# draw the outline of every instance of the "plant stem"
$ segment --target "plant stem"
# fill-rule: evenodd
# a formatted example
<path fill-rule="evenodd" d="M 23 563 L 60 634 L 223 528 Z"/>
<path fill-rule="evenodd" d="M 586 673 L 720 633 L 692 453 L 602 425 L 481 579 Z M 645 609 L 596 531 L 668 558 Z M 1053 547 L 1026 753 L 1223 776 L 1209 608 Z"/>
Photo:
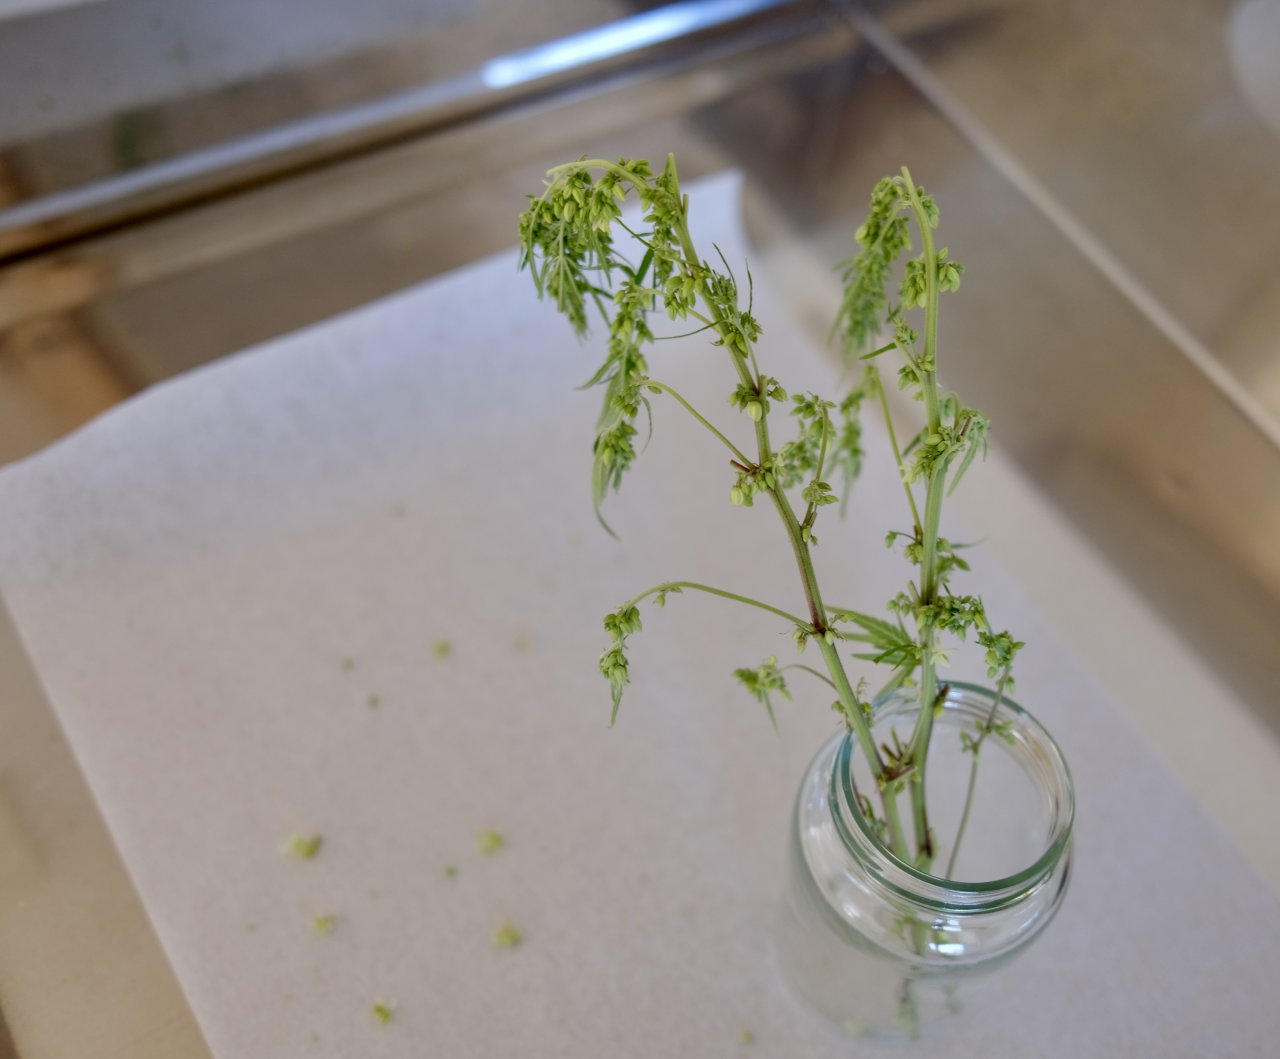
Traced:
<path fill-rule="evenodd" d="M 755 607 L 773 614 L 807 631 L 811 631 L 812 627 L 800 617 L 758 600 L 704 584 L 688 581 L 668 581 L 655 586 L 628 600 L 628 605 L 635 605 L 650 596 L 666 591 L 681 589 L 691 589 Z"/>
<path fill-rule="evenodd" d="M 915 217 L 922 241 L 927 293 L 923 362 L 927 367 L 927 379 L 921 381 L 930 431 L 936 431 L 940 424 L 940 414 L 936 380 L 936 357 L 938 318 L 938 266 L 931 226 L 922 204 L 920 194 L 913 182 L 908 169 L 904 166 L 902 172 L 912 210 Z"/>
<path fill-rule="evenodd" d="M 680 404 L 699 422 L 728 448 L 742 464 L 750 466 L 752 461 L 743 453 L 721 432 L 704 417 L 680 394 L 673 387 L 650 378 L 646 378 L 639 381 L 640 386 L 658 390 L 671 396 Z"/>
<path fill-rule="evenodd" d="M 813 630 L 850 726 L 859 742 L 876 778 L 885 811 L 891 850 L 901 858 L 906 858 L 906 844 L 896 801 L 895 786 L 874 743 L 869 723 L 863 714 L 842 663 L 833 645 L 825 641 L 826 617 L 809 546 L 803 538 L 800 523 L 783 488 L 777 485 L 769 491 L 788 536 L 801 577 L 810 615 L 809 625 L 792 618 L 801 627 Z M 740 356 L 730 344 L 731 331 L 711 295 L 710 285 L 705 276 L 698 282 L 698 290 L 711 315 L 741 382 L 763 397 L 759 373 L 747 366 L 755 360 L 751 342 L 747 342 L 748 356 Z M 706 267 L 697 253 L 687 226 L 687 214 L 683 214 L 675 231 L 688 266 L 704 274 Z M 755 423 L 759 466 L 766 465 L 771 456 L 767 409 Z"/>
<path fill-rule="evenodd" d="M 897 342 L 893 341 L 884 345 L 861 356 L 860 360 L 868 361 L 892 349 L 897 348 Z"/>
<path fill-rule="evenodd" d="M 916 769 L 912 777 L 911 796 L 915 826 L 919 866 L 925 871 L 932 858 L 932 844 L 928 828 L 925 786 L 928 753 L 937 698 L 937 673 L 935 661 L 936 628 L 932 614 L 938 597 L 937 546 L 945 472 L 940 468 L 928 481 L 926 491 L 926 504 L 921 536 L 922 548 L 920 605 L 927 615 L 920 631 L 921 669 L 919 696 L 920 710 L 909 748 L 909 759 Z"/>
<path fill-rule="evenodd" d="M 822 480 L 828 444 L 828 438 L 834 431 L 829 415 L 824 406 L 823 411 L 823 431 L 818 460 L 814 476 L 815 481 Z M 818 505 L 811 501 L 807 506 L 804 518 L 800 525 L 804 528 L 811 527 L 816 517 Z"/>
<path fill-rule="evenodd" d="M 927 480 L 924 519 L 920 526 L 921 562 L 921 583 L 917 605 L 923 616 L 919 630 L 921 656 L 920 709 L 909 747 L 908 757 L 915 770 L 912 776 L 911 793 L 917 845 L 917 866 L 926 871 L 931 864 L 933 851 L 928 825 L 925 792 L 926 765 L 931 737 L 937 687 L 935 656 L 936 621 L 935 610 L 938 594 L 938 534 L 942 501 L 945 490 L 945 466 L 939 466 Z M 931 226 L 920 195 L 907 169 L 903 167 L 902 174 L 911 210 L 921 237 L 926 289 L 925 307 L 926 317 L 923 353 L 920 359 L 920 386 L 926 409 L 928 434 L 937 434 L 941 429 L 941 415 L 936 372 L 938 300 L 938 265 Z"/>
<path fill-rule="evenodd" d="M 803 539 L 795 513 L 781 486 L 769 491 L 787 532 L 802 580 L 813 628 L 819 631 L 825 630 L 825 612 L 808 548 Z M 716 326 L 742 384 L 753 389 L 762 397 L 760 381 L 747 366 L 748 357 L 740 356 L 729 343 L 731 332 L 713 299 L 708 281 L 703 277 L 698 284 L 699 293 L 710 310 Z M 687 214 L 681 216 L 676 232 L 687 265 L 703 273 L 705 268 L 693 242 L 687 224 Z M 767 410 L 755 424 L 758 454 L 757 466 L 764 466 L 772 455 L 767 422 Z"/>
<path fill-rule="evenodd" d="M 818 637 L 818 644 L 834 683 L 845 714 L 875 777 L 885 815 L 889 849 L 903 861 L 908 858 L 906 841 L 897 804 L 895 783 L 890 777 L 872 735 L 870 727 L 862 712 L 841 661 L 833 645 Z"/>
<path fill-rule="evenodd" d="M 781 487 L 774 487 L 769 493 L 786 531 L 800 572 L 812 626 L 819 633 L 824 632 L 826 627 L 826 616 L 808 545 L 804 542 L 799 523 L 789 501 Z"/>
<path fill-rule="evenodd" d="M 818 670 L 803 664 L 797 663 L 793 663 L 780 667 L 780 672 L 795 669 L 807 672 L 818 679 L 824 682 L 834 690 L 838 691 L 834 682 Z"/>
<path fill-rule="evenodd" d="M 1002 672 L 996 688 L 995 700 L 977 739 L 972 746 L 973 757 L 964 804 L 956 835 L 948 861 L 945 876 L 950 879 L 954 870 L 960 847 L 969 819 L 976 786 L 979 763 L 979 754 L 981 746 L 991 731 L 995 716 L 1002 702 L 1004 690 L 1009 677 L 1009 669 Z"/>
<path fill-rule="evenodd" d="M 918 532 L 922 529 L 921 520 L 911 486 L 906 480 L 906 469 L 889 408 L 887 396 L 877 370 L 875 385 L 891 445 L 898 469 L 900 478 L 913 516 L 913 528 Z"/>

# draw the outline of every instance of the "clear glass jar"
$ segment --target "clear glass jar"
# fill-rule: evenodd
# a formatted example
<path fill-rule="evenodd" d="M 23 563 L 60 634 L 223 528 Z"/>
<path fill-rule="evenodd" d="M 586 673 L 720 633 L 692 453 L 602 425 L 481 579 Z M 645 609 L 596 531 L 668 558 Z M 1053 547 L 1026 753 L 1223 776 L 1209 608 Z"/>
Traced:
<path fill-rule="evenodd" d="M 1015 703 L 987 689 L 953 682 L 934 723 L 926 786 L 935 864 L 948 878 L 918 870 L 888 850 L 862 806 L 874 806 L 875 785 L 856 740 L 841 734 L 823 746 L 801 781 L 790 838 L 789 887 L 776 939 L 782 972 L 809 1005 L 854 1036 L 915 1036 L 922 1023 L 981 998 L 971 983 L 1008 964 L 1047 926 L 1063 900 L 1069 876 L 1074 797 L 1070 775 L 1062 754 L 1046 730 Z M 920 705 L 909 692 L 899 691 L 874 706 L 873 730 L 877 745 L 908 741 Z M 960 826 L 972 778 L 973 796 L 966 825 Z M 904 820 L 912 819 L 903 796 Z M 964 836 L 953 862 L 958 833 Z M 971 749 L 984 732 L 977 755 Z"/>

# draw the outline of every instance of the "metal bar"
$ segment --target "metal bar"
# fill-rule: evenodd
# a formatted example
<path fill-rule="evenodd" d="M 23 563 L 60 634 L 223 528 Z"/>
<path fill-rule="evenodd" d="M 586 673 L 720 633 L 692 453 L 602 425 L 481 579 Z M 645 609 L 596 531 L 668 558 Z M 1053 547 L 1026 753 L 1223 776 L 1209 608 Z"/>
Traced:
<path fill-rule="evenodd" d="M 561 87 L 644 62 L 684 44 L 728 37 L 764 18 L 790 19 L 810 14 L 819 4 L 804 0 L 685 0 L 488 62 L 473 71 L 366 103 L 298 121 L 73 189 L 54 193 L 0 211 L 0 244 L 11 254 L 28 254 L 45 245 L 197 199 L 223 193 L 406 138 L 420 136 L 536 99 Z"/>

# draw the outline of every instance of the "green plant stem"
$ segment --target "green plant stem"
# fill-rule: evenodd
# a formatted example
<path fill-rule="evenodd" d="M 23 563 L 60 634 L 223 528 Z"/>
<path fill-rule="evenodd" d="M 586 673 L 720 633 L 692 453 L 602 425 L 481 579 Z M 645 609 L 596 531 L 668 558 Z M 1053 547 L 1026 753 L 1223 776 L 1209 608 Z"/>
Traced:
<path fill-rule="evenodd" d="M 816 630 L 825 631 L 826 615 L 808 547 L 805 543 L 793 508 L 783 489 L 777 486 L 769 491 L 775 506 L 787 532 L 802 580 L 812 626 Z M 748 356 L 740 356 L 729 343 L 731 331 L 711 296 L 710 285 L 704 276 L 698 283 L 698 290 L 705 304 L 709 307 L 717 329 L 742 384 L 752 389 L 763 399 L 759 376 L 748 367 L 748 361 L 754 362 L 754 355 L 748 342 Z M 700 272 L 705 272 L 705 266 L 697 252 L 687 225 L 687 213 L 682 213 L 676 232 L 687 266 Z M 755 423 L 759 466 L 765 465 L 772 455 L 766 412 Z"/>
<path fill-rule="evenodd" d="M 780 617 L 806 631 L 812 631 L 812 627 L 798 616 L 758 600 L 711 586 L 689 581 L 667 581 L 653 587 L 630 599 L 627 605 L 634 605 L 653 595 L 674 590 L 691 589 L 755 607 Z"/>
<path fill-rule="evenodd" d="M 751 460 L 740 450 L 720 431 L 703 416 L 680 394 L 673 387 L 650 378 L 646 378 L 638 381 L 639 386 L 658 390 L 672 397 L 681 405 L 700 423 L 726 446 L 743 465 L 751 466 Z"/>
<path fill-rule="evenodd" d="M 937 543 L 946 472 L 940 468 L 931 477 L 927 485 L 922 541 L 921 583 L 920 604 L 928 616 L 920 632 L 921 668 L 919 695 L 920 709 L 910 743 L 909 758 L 915 769 L 912 779 L 911 794 L 917 846 L 918 867 L 926 871 L 932 859 L 932 843 L 929 831 L 925 793 L 927 762 L 937 697 L 937 671 L 935 661 L 936 627 L 931 616 L 938 593 L 938 558 Z"/>
<path fill-rule="evenodd" d="M 909 747 L 909 760 L 915 770 L 911 778 L 911 796 L 917 848 L 917 866 L 926 871 L 932 862 L 932 843 L 929 832 L 925 793 L 926 765 L 932 732 L 937 686 L 935 655 L 936 626 L 933 615 L 938 593 L 938 535 L 942 501 L 945 490 L 945 467 L 939 467 L 927 480 L 924 518 L 921 527 L 921 581 L 918 605 L 925 616 L 920 633 L 921 662 L 920 709 Z M 910 205 L 922 241 L 926 287 L 926 321 L 920 383 L 926 409 L 927 431 L 933 435 L 941 430 L 941 416 L 936 371 L 938 300 L 939 296 L 937 258 L 931 227 L 920 196 L 907 168 L 902 171 Z"/>
<path fill-rule="evenodd" d="M 897 348 L 897 342 L 895 341 L 886 344 L 860 356 L 859 360 L 869 361 L 893 349 Z"/>
<path fill-rule="evenodd" d="M 918 533 L 922 528 L 921 520 L 911 487 L 906 478 L 906 467 L 897 438 L 884 386 L 877 370 L 875 386 L 901 481 L 913 516 L 913 527 Z"/>
<path fill-rule="evenodd" d="M 938 275 L 937 258 L 931 227 L 918 190 L 912 180 L 908 169 L 904 166 L 902 172 L 912 210 L 915 217 L 922 241 L 926 281 L 926 321 L 922 362 L 928 366 L 922 384 L 929 427 L 931 432 L 938 430 L 941 421 L 936 379 L 936 360 L 938 317 Z"/>
<path fill-rule="evenodd" d="M 905 837 L 898 808 L 894 781 L 889 778 L 887 769 L 876 745 L 868 721 L 864 716 L 835 647 L 820 637 L 817 642 L 827 665 L 845 714 L 876 779 L 884 811 L 890 850 L 904 861 L 908 855 Z"/>
<path fill-rule="evenodd" d="M 781 487 L 774 487 L 769 493 L 786 531 L 800 572 L 812 626 L 819 634 L 826 630 L 826 616 L 809 548 L 805 542 L 793 508 Z"/>
<path fill-rule="evenodd" d="M 834 431 L 829 415 L 824 406 L 823 411 L 823 431 L 818 460 L 814 478 L 817 482 L 822 480 L 829 437 Z M 816 518 L 818 504 L 810 502 L 807 507 L 804 517 L 801 523 L 802 529 L 811 527 Z"/>
<path fill-rule="evenodd" d="M 836 685 L 830 678 L 818 670 L 803 664 L 797 663 L 793 663 L 780 667 L 779 672 L 782 672 L 795 669 L 806 672 L 825 683 L 838 692 Z"/>
<path fill-rule="evenodd" d="M 877 781 L 885 813 L 891 849 L 900 857 L 906 858 L 906 844 L 894 792 L 894 786 L 872 737 L 870 726 L 863 714 L 835 647 L 825 641 L 826 617 L 809 545 L 804 541 L 800 523 L 783 488 L 779 486 L 769 491 L 788 536 L 800 572 L 813 629 L 850 726 L 860 744 Z M 758 372 L 754 375 L 747 365 L 748 359 L 754 364 L 754 354 L 748 341 L 749 357 L 740 357 L 729 344 L 730 331 L 712 298 L 709 284 L 704 278 L 699 284 L 699 291 L 705 304 L 709 307 L 741 382 L 763 397 Z M 704 269 L 683 216 L 676 231 L 688 265 L 699 270 Z M 771 456 L 767 410 L 755 424 L 760 465 L 764 465 Z"/>
<path fill-rule="evenodd" d="M 803 581 L 812 625 L 817 630 L 825 630 L 825 614 L 808 550 L 802 539 L 795 513 L 780 487 L 771 491 L 775 506 L 786 527 Z M 761 389 L 758 371 L 754 374 L 747 364 L 748 359 L 754 364 L 754 352 L 749 347 L 748 356 L 742 357 L 729 346 L 730 331 L 711 297 L 710 286 L 704 276 L 697 285 L 704 302 L 711 310 L 713 323 L 726 347 L 741 382 L 759 393 Z M 552 168 L 548 172 L 548 177 L 569 171 L 600 169 L 614 174 L 639 190 L 640 186 L 632 174 L 618 164 L 602 159 L 585 159 Z M 687 224 L 687 198 L 675 232 L 687 265 L 699 273 L 705 272 L 705 266 L 694 245 Z M 755 424 L 758 453 L 757 465 L 763 465 L 772 455 L 766 413 Z M 752 462 L 744 459 L 744 465 Z"/>
<path fill-rule="evenodd" d="M 1004 669 L 998 682 L 994 701 L 992 707 L 972 748 L 973 757 L 964 804 L 956 835 L 947 864 L 945 875 L 948 879 L 952 877 L 961 843 L 965 834 L 969 819 L 976 786 L 979 763 L 979 754 L 981 746 L 991 732 L 995 717 L 1002 702 L 1004 692 L 1009 676 L 1009 669 Z"/>
<path fill-rule="evenodd" d="M 890 779 L 836 649 L 825 640 L 826 617 L 809 547 L 803 539 L 800 523 L 784 490 L 777 486 L 769 491 L 786 532 L 799 568 L 810 616 L 809 623 L 762 602 L 694 582 L 667 582 L 636 597 L 634 603 L 665 588 L 690 588 L 754 606 L 783 617 L 816 637 L 847 718 L 876 777 L 884 805 L 891 849 L 905 859 L 906 845 L 896 801 L 895 782 Z M 687 226 L 687 212 L 683 211 L 675 231 L 688 267 L 700 275 L 698 290 L 742 383 L 763 397 L 760 377 L 750 341 L 746 357 L 738 354 L 730 344 L 732 332 L 712 298 L 710 285 L 705 276 L 706 267 L 696 250 Z M 636 186 L 636 180 L 623 168 L 605 160 L 584 160 L 551 169 L 548 173 L 595 168 L 612 172 Z M 758 454 L 757 466 L 764 466 L 772 455 L 766 412 L 755 423 Z"/>
<path fill-rule="evenodd" d="M 666 582 L 634 598 L 633 604 L 664 589 L 689 588 L 755 606 L 787 620 L 816 638 L 852 731 L 858 740 L 877 780 L 884 807 L 890 847 L 898 857 L 906 859 L 907 848 L 896 801 L 903 773 L 900 769 L 891 776 L 874 742 L 869 725 L 833 644 L 826 641 L 827 621 L 809 547 L 802 534 L 801 525 L 784 490 L 778 485 L 769 491 L 790 542 L 801 578 L 810 616 L 809 622 L 763 602 L 694 582 Z M 747 339 L 745 355 L 739 353 L 731 343 L 736 330 L 730 327 L 713 298 L 707 267 L 697 253 L 687 226 L 687 201 L 685 197 L 674 231 L 687 267 L 697 279 L 697 291 L 711 314 L 711 321 L 727 349 L 741 384 L 763 397 L 763 386 L 752 343 Z M 930 298 L 925 345 L 925 362 L 932 366 L 936 335 L 937 266 L 928 225 L 917 193 L 904 168 L 904 175 L 925 242 Z M 623 167 L 604 159 L 584 159 L 550 169 L 548 175 L 554 177 L 566 172 L 599 169 L 613 174 L 639 190 L 648 189 Z M 758 457 L 755 466 L 764 467 L 772 457 L 767 410 L 755 423 Z M 935 430 L 941 420 L 935 379 L 929 371 L 924 389 L 930 424 Z M 730 448 L 745 466 L 751 463 L 717 430 L 668 387 L 663 387 Z M 691 311 L 695 319 L 708 323 L 706 316 Z M 924 532 L 928 534 L 929 516 L 926 510 Z M 927 848 L 927 825 L 922 834 Z M 897 345 L 891 342 L 882 352 Z M 936 517 L 932 527 L 936 538 Z"/>

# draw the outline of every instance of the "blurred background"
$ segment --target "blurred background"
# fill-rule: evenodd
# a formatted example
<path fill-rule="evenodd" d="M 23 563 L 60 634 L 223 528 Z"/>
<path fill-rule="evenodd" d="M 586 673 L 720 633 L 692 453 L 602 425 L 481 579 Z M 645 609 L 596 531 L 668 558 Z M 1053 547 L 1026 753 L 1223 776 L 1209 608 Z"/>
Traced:
<path fill-rule="evenodd" d="M 1110 570 L 1167 619 L 1184 645 L 1273 736 L 1280 726 L 1280 354 L 1280 0 L 901 0 L 861 4 L 814 0 L 535 0 L 517 5 L 490 0 L 88 0 L 0 0 L 0 462 L 23 458 L 147 386 L 272 337 L 325 319 L 514 244 L 514 217 L 548 166 L 578 155 L 679 156 L 684 180 L 735 166 L 743 171 L 758 280 L 774 284 L 820 342 L 839 298 L 830 264 L 848 255 L 872 183 L 904 162 L 944 205 L 945 241 L 969 271 L 943 322 L 949 384 L 994 419 L 994 443 L 1060 520 L 1086 539 Z M 44 992 L 65 1006 L 71 966 L 89 930 L 118 957 L 115 993 L 100 979 L 74 988 L 131 1025 L 118 1054 L 202 1055 L 202 1046 L 141 917 L 117 912 L 130 898 L 122 872 L 111 917 L 88 912 L 60 943 L 18 902 L 48 897 L 49 885 L 26 882 L 16 824 L 0 870 L 0 937 L 43 947 Z M 51 715 L 12 704 L 38 694 L 15 647 L 5 668 L 28 682 L 0 715 L 0 784 L 37 768 L 48 790 L 80 790 L 69 755 L 37 763 L 31 748 L 60 745 Z M 15 999 L 11 960 L 0 959 L 0 1055 L 67 1055 L 39 1000 Z M 93 818 L 83 790 L 47 810 L 65 822 Z M 79 824 L 89 864 L 111 862 L 106 836 Z M 1162 660 L 1133 654 L 1134 677 Z M 1109 630 L 1123 657 L 1124 628 Z M 7 827 L 0 787 L 0 848 Z"/>

